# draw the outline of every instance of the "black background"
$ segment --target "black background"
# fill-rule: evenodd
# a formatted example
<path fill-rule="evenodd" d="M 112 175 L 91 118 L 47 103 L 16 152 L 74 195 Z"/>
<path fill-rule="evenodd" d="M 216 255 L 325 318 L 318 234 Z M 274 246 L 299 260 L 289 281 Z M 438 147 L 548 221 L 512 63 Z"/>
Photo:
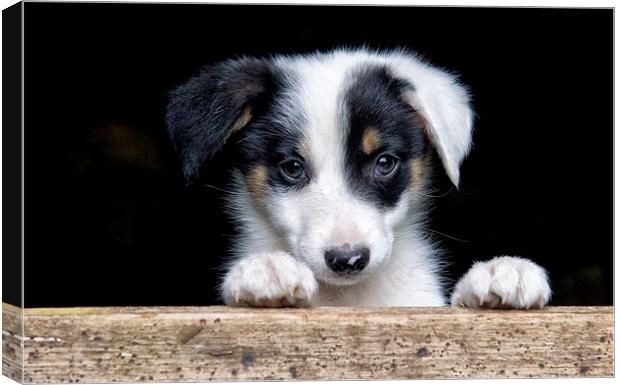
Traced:
<path fill-rule="evenodd" d="M 21 137 L 22 117 L 21 102 L 22 98 L 21 75 L 22 68 L 21 51 L 21 4 L 18 3 L 2 11 L 2 52 L 3 56 L 2 69 L 2 135 L 2 156 L 3 162 L 2 166 L 3 192 L 2 200 L 3 212 L 3 233 L 2 252 L 4 257 L 2 263 L 2 277 L 3 301 L 21 306 L 22 302 L 21 287 L 22 287 L 21 234 L 22 225 L 21 208 L 22 191 L 21 186 Z"/>
<path fill-rule="evenodd" d="M 438 181 L 432 229 L 453 238 L 436 235 L 451 254 L 448 276 L 456 280 L 474 261 L 502 254 L 528 256 L 550 270 L 555 305 L 612 304 L 613 227 L 612 10 L 373 7 L 169 5 L 157 4 L 56 4 L 26 3 L 25 14 L 25 306 L 128 305 L 203 305 L 216 303 L 215 289 L 218 263 L 232 231 L 221 216 L 216 192 L 210 188 L 185 188 L 177 158 L 169 142 L 162 119 L 166 92 L 193 74 L 204 64 L 241 55 L 262 55 L 322 50 L 344 45 L 383 48 L 401 46 L 415 49 L 437 65 L 456 71 L 472 91 L 477 117 L 473 151 L 463 165 L 460 190 L 451 189 L 446 177 Z"/>

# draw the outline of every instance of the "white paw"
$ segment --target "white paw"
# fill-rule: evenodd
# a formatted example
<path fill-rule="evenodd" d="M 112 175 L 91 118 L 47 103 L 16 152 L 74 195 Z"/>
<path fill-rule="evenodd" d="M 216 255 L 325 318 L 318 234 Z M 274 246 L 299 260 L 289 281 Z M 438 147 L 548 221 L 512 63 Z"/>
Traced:
<path fill-rule="evenodd" d="M 287 253 L 280 252 L 253 254 L 238 260 L 233 264 L 225 277 L 221 287 L 222 294 L 225 304 L 232 306 L 277 307 L 295 306 L 300 307 L 309 306 L 311 300 L 318 288 L 317 281 L 309 268 Z"/>
<path fill-rule="evenodd" d="M 546 272 L 542 267 L 527 259 L 515 257 L 497 257 L 491 260 L 482 262 L 476 262 L 455 286 L 451 299 L 451 306 L 463 306 L 475 308 L 513 308 L 518 309 L 541 308 L 548 303 L 551 296 L 551 292 Z"/>

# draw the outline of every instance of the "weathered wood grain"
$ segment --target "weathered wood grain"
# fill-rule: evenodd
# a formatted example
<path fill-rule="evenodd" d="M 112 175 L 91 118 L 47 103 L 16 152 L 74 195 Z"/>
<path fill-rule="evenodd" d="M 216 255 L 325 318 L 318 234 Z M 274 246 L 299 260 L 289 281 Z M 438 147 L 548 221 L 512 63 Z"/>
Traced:
<path fill-rule="evenodd" d="M 2 324 L 2 374 L 16 381 L 23 382 L 23 372 L 22 337 L 22 309 L 9 305 L 3 303 Z"/>
<path fill-rule="evenodd" d="M 133 307 L 129 308 L 94 308 L 28 309 L 24 310 L 24 379 L 26 383 L 61 382 L 218 381 L 231 380 L 473 378 L 613 376 L 613 307 L 559 307 L 525 311 L 483 311 L 443 308 L 396 308 L 374 309 L 330 308 L 300 309 L 238 309 L 222 307 Z"/>

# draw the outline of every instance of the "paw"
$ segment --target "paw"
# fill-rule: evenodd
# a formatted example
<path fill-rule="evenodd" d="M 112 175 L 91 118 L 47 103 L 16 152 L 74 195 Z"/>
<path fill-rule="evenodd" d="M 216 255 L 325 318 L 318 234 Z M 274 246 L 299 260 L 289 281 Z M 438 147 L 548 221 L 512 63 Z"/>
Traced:
<path fill-rule="evenodd" d="M 312 298 L 318 289 L 318 285 L 311 270 L 305 265 L 297 260 L 289 254 L 282 252 L 274 252 L 272 253 L 258 253 L 243 258 L 235 262 L 226 275 L 221 288 L 224 301 L 228 306 L 281 307 L 287 307 L 291 306 L 302 307 L 309 306 Z"/>
<path fill-rule="evenodd" d="M 482 262 L 476 262 L 455 286 L 451 299 L 451 306 L 463 306 L 475 308 L 513 308 L 518 309 L 541 308 L 550 300 L 551 292 L 546 272 L 542 267 L 527 259 L 515 257 L 497 257 L 491 260 Z"/>

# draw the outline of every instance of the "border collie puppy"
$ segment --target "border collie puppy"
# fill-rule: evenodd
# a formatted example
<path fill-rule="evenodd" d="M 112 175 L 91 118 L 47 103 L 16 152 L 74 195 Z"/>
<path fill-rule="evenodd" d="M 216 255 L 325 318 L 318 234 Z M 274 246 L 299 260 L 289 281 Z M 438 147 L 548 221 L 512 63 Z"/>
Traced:
<path fill-rule="evenodd" d="M 403 50 L 376 52 L 344 49 L 325 53 L 230 60 L 209 67 L 170 93 L 166 116 L 169 132 L 182 159 L 183 172 L 190 183 L 199 179 L 206 163 L 225 146 L 232 146 L 234 152 L 227 205 L 240 232 L 221 284 L 222 299 L 227 305 L 272 307 L 291 306 L 441 306 L 447 303 L 441 277 L 439 254 L 423 231 L 428 205 L 425 191 L 431 172 L 431 161 L 437 154 L 445 172 L 455 186 L 459 182 L 459 166 L 470 148 L 473 115 L 466 88 L 452 75 Z M 525 308 L 545 306 L 551 294 L 545 270 L 530 260 L 514 257 L 501 257 L 475 264 L 453 289 L 450 302 L 454 306 L 497 308 Z"/>

